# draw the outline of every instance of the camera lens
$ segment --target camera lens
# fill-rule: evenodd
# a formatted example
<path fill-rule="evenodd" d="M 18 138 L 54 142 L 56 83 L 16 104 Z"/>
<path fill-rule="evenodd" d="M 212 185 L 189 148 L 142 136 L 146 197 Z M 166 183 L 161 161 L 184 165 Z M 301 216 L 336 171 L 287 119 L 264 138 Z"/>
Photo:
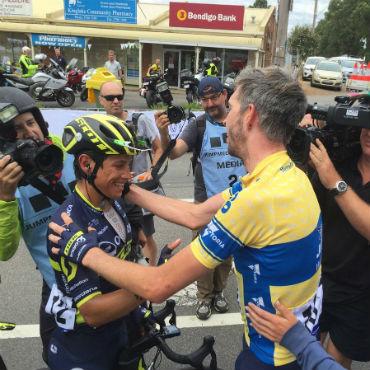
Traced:
<path fill-rule="evenodd" d="M 63 153 L 61 149 L 54 145 L 44 145 L 39 148 L 35 157 L 35 164 L 39 171 L 44 175 L 53 175 L 61 171 L 63 166 Z"/>
<path fill-rule="evenodd" d="M 170 106 L 167 111 L 167 115 L 171 123 L 178 123 L 184 119 L 185 115 L 183 108 L 179 106 Z"/>

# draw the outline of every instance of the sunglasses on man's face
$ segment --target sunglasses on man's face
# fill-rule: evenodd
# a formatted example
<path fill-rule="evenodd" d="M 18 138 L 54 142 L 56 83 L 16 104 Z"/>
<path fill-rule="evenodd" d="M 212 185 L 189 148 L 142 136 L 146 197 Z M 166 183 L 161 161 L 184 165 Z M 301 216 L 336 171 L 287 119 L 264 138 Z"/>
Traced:
<path fill-rule="evenodd" d="M 122 101 L 124 96 L 122 95 L 124 94 L 121 94 L 117 95 L 101 95 L 101 97 L 102 97 L 108 101 L 113 101 L 117 98 L 118 101 Z"/>

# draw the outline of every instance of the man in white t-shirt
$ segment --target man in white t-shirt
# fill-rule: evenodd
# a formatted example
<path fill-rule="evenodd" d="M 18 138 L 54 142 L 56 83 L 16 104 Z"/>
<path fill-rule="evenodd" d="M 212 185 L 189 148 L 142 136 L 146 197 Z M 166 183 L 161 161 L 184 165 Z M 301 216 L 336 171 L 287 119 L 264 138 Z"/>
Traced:
<path fill-rule="evenodd" d="M 109 72 L 113 74 L 119 80 L 121 80 L 122 74 L 122 68 L 120 64 L 116 59 L 115 61 L 115 54 L 113 50 L 109 50 L 108 53 L 108 61 L 106 61 L 104 66 L 107 68 L 108 68 Z"/>

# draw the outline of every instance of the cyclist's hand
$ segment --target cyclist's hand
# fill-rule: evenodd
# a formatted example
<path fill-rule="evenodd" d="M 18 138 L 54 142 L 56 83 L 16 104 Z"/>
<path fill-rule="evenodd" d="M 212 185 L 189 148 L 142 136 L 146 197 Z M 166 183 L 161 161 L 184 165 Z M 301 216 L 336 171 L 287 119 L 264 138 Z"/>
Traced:
<path fill-rule="evenodd" d="M 49 234 L 48 239 L 55 244 L 59 245 L 52 248 L 52 253 L 62 256 L 75 263 L 81 264 L 84 257 L 90 249 L 98 246 L 97 233 L 95 229 L 89 227 L 88 232 L 84 233 L 77 224 L 73 223 L 73 220 L 64 212 L 61 216 L 66 226 L 64 227 L 52 222 L 48 225 L 50 229 L 58 235 Z"/>
<path fill-rule="evenodd" d="M 167 262 L 172 256 L 172 251 L 176 248 L 181 244 L 181 239 L 180 239 L 175 240 L 175 241 L 165 245 L 162 249 L 158 260 L 157 265 L 158 266 L 162 264 Z"/>

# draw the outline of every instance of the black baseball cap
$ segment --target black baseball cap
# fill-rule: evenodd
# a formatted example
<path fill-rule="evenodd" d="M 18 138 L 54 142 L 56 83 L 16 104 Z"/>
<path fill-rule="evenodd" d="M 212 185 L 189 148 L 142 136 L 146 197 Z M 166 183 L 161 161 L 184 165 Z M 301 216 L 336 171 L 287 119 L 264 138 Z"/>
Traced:
<path fill-rule="evenodd" d="M 200 82 L 198 86 L 198 92 L 199 96 L 202 96 L 210 94 L 218 93 L 222 91 L 223 91 L 223 86 L 218 78 L 213 76 L 205 76 Z M 206 90 L 208 91 L 203 91 Z"/>

